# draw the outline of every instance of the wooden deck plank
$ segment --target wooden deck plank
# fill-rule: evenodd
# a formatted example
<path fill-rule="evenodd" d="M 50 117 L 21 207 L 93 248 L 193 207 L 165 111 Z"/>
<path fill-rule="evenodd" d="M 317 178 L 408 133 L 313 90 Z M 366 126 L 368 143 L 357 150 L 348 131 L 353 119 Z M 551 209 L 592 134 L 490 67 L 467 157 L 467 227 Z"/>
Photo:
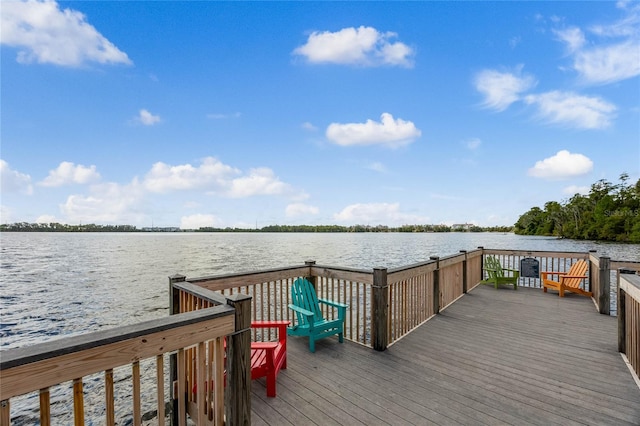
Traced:
<path fill-rule="evenodd" d="M 339 343 L 331 337 L 318 342 L 315 355 L 309 352 L 306 338 L 289 338 L 287 369 L 279 373 L 277 398 L 266 398 L 264 386 L 254 380 L 253 408 L 254 424 L 364 424 L 368 425 L 397 424 L 428 424 L 607 425 L 640 425 L 640 392 L 617 350 L 616 319 L 598 314 L 590 299 L 571 294 L 562 299 L 553 293 L 544 293 L 539 289 L 522 288 L 517 291 L 478 286 L 434 318 L 401 339 L 383 353 L 351 342 Z"/>

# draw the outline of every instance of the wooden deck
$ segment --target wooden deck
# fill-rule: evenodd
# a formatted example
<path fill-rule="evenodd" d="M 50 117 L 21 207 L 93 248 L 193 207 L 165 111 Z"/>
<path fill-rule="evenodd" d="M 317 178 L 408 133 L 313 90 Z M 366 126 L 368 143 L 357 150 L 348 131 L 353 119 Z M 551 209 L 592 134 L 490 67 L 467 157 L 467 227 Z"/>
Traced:
<path fill-rule="evenodd" d="M 311 355 L 305 338 L 288 338 L 288 369 L 280 372 L 276 398 L 267 398 L 263 379 L 253 381 L 252 425 L 369 425 L 440 424 L 481 425 L 485 424 L 540 425 L 640 425 L 640 391 L 617 349 L 616 318 L 598 314 L 591 299 L 571 294 L 561 299 L 553 292 L 545 294 L 539 289 L 519 289 L 479 286 L 385 351 L 381 353 L 349 341 L 339 345 L 335 337 L 318 342 L 316 353 Z"/>

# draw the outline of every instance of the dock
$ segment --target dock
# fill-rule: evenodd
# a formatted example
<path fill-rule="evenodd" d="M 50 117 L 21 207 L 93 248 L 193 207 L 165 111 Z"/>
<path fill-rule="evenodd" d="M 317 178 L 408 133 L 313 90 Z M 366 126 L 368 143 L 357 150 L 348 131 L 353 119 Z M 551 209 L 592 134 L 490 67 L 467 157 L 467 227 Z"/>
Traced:
<path fill-rule="evenodd" d="M 640 388 L 617 349 L 617 323 L 615 317 L 595 314 L 593 300 L 577 295 L 569 295 L 561 299 L 554 293 L 544 293 L 538 288 L 495 288 L 488 286 L 478 286 L 382 352 L 348 341 L 340 345 L 334 337 L 317 343 L 316 353 L 310 353 L 305 338 L 288 338 L 288 368 L 278 376 L 277 398 L 266 398 L 264 382 L 253 380 L 252 401 L 252 425 L 500 425 L 640 425 Z"/>
<path fill-rule="evenodd" d="M 64 338 L 0 352 L 0 426 L 15 424 L 129 424 L 141 426 L 150 418 L 157 426 L 194 424 L 203 426 L 244 425 L 640 425 L 640 261 L 614 260 L 593 252 L 539 252 L 480 248 L 397 268 L 358 269 L 317 264 L 311 260 L 299 265 L 243 273 L 189 278 L 181 273 L 169 277 L 169 317 Z M 318 341 L 312 354 L 307 337 L 282 336 L 282 332 L 257 325 L 296 324 L 303 320 L 291 313 L 291 291 L 298 279 L 306 279 L 320 298 L 335 300 L 344 312 L 328 307 L 321 312 L 323 318 L 342 320 L 343 344 L 334 335 Z M 565 276 L 576 261 L 589 264 L 576 292 L 542 291 L 544 276 Z M 267 397 L 265 378 L 257 373 L 268 366 L 277 396 Z M 266 352 L 268 348 L 281 359 L 286 348 L 286 370 L 275 367 Z M 517 275 L 508 286 L 490 275 L 498 270 Z M 17 416 L 30 403 L 29 419 Z"/>

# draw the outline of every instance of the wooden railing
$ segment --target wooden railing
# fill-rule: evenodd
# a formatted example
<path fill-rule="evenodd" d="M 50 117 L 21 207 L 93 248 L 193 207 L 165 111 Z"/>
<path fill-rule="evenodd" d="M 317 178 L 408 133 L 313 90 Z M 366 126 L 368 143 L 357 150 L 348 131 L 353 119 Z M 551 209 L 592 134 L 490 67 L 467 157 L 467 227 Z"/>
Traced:
<path fill-rule="evenodd" d="M 319 296 L 349 305 L 345 322 L 345 338 L 378 350 L 383 350 L 440 311 L 478 283 L 481 278 L 482 250 L 478 249 L 471 252 L 462 251 L 458 254 L 441 258 L 435 257 L 426 262 L 395 269 L 377 268 L 372 271 L 319 265 L 312 261 L 307 261 L 304 266 L 296 266 L 249 273 L 193 278 L 181 277 L 186 283 L 212 291 L 218 291 L 227 296 L 240 294 L 252 296 L 251 314 L 252 320 L 288 320 L 295 324 L 296 318 L 287 307 L 291 303 L 290 288 L 296 278 L 305 277 L 313 283 Z M 261 336 L 259 330 L 252 330 L 252 340 L 271 339 L 269 335 Z M 327 308 L 325 315 L 331 319 L 335 312 Z"/>
<path fill-rule="evenodd" d="M 178 360 L 194 346 L 200 351 L 210 348 L 215 352 L 222 350 L 221 337 L 235 333 L 234 307 L 223 305 L 198 311 L 113 329 L 64 338 L 23 348 L 2 351 L 0 365 L 0 425 L 11 425 L 11 400 L 17 396 L 39 391 L 39 423 L 43 425 L 69 423 L 83 426 L 85 419 L 85 394 L 97 392 L 104 394 L 102 404 L 94 399 L 91 403 L 94 413 L 97 405 L 101 405 L 105 414 L 102 424 L 116 425 L 116 413 L 126 412 L 125 419 L 132 419 L 133 425 L 140 425 L 142 420 L 142 401 L 155 399 L 157 424 L 163 425 L 165 418 L 165 390 L 171 387 L 172 379 L 165 374 L 165 357 L 176 350 Z M 66 403 L 65 398 L 55 397 L 65 407 L 60 416 L 52 412 L 51 391 L 61 392 L 74 402 Z M 114 369 L 130 365 L 130 385 L 114 382 Z M 130 395 L 131 407 L 115 407 L 116 393 L 124 388 L 125 393 Z M 150 377 L 142 377 L 144 370 L 140 365 L 147 360 L 156 365 Z M 223 377 L 217 370 L 212 379 L 221 382 Z M 225 407 L 215 407 L 221 420 Z M 95 381 L 102 382 L 104 387 L 101 392 Z M 155 386 L 144 386 L 149 380 Z M 34 418 L 25 423 L 38 423 Z"/>
<path fill-rule="evenodd" d="M 625 355 L 636 376 L 640 376 L 640 276 L 635 274 L 618 273 L 618 350 Z"/>

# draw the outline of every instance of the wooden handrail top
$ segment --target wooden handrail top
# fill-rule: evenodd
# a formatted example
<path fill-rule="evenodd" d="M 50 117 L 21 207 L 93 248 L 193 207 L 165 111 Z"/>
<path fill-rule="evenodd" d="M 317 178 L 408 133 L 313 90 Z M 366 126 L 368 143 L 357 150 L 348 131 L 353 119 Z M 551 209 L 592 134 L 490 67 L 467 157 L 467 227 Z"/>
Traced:
<path fill-rule="evenodd" d="M 640 275 L 635 274 L 620 274 L 620 289 L 624 290 L 627 294 L 635 300 L 640 302 Z"/>
<path fill-rule="evenodd" d="M 1 351 L 0 371 L 68 354 L 74 353 L 156 333 L 190 325 L 203 321 L 233 315 L 234 309 L 226 305 L 221 305 L 205 309 L 174 315 L 167 317 L 101 331 L 97 331 L 75 336 L 66 337 L 21 348 L 8 349 Z"/>
<path fill-rule="evenodd" d="M 191 281 L 182 281 L 180 282 L 176 282 L 172 284 L 173 287 L 180 290 L 203 299 L 209 302 L 219 305 L 226 305 L 226 297 L 217 292 L 208 289 L 192 283 Z"/>

